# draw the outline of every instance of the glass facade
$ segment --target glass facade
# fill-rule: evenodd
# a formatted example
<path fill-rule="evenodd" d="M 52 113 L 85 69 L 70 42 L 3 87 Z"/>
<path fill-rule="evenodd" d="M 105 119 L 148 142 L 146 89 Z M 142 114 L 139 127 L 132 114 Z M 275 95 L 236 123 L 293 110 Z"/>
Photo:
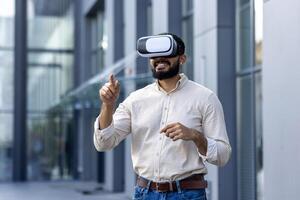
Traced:
<path fill-rule="evenodd" d="M 61 100 L 63 95 L 73 87 L 73 36 L 74 32 L 73 23 L 73 5 L 70 0 L 56 1 L 40 1 L 28 0 L 27 4 L 28 22 L 28 66 L 27 93 L 28 99 L 27 104 L 27 125 L 28 129 L 27 136 L 27 160 L 28 158 L 27 174 L 28 180 L 40 180 L 69 179 L 72 167 L 71 165 L 72 151 L 70 147 L 73 135 L 71 131 L 72 115 L 72 108 L 62 105 Z"/>
<path fill-rule="evenodd" d="M 73 178 L 73 172 L 78 170 L 81 179 L 104 181 L 104 174 L 105 159 L 104 153 L 96 153 L 92 143 L 92 129 L 95 118 L 99 114 L 100 103 L 98 93 L 99 87 L 104 84 L 109 73 L 114 73 L 122 86 L 119 103 L 131 92 L 153 82 L 148 61 L 147 59 L 129 55 L 122 57 L 125 52 L 118 52 L 118 60 L 111 66 L 104 68 L 106 55 L 108 46 L 108 18 L 103 0 L 95 1 L 95 5 L 91 6 L 90 10 L 81 8 L 83 13 L 74 13 L 74 0 L 28 0 L 28 36 L 27 123 L 27 175 L 29 180 L 67 180 Z M 262 199 L 263 178 L 262 147 L 262 93 L 261 88 L 262 38 L 262 1 L 256 0 L 236 0 L 236 62 L 237 97 L 238 159 L 238 185 L 239 199 Z M 14 0 L 5 0 L 5 6 L 0 6 L 0 156 L 0 181 L 11 180 L 12 174 L 13 108 L 14 76 L 14 13 L 7 13 L 7 10 L 14 10 Z M 193 56 L 194 42 L 194 0 L 183 0 L 176 9 L 178 16 L 175 24 L 186 44 L 187 62 L 183 68 L 183 72 L 192 80 L 194 75 L 194 60 Z M 136 37 L 151 35 L 153 28 L 153 7 L 151 0 L 138 0 Z M 81 58 L 75 73 L 80 73 L 77 88 L 74 85 L 74 15 L 80 15 L 81 20 L 80 45 L 84 50 L 78 54 Z M 137 66 L 135 72 L 130 68 L 125 66 Z M 114 13 L 114 17 L 125 18 L 119 14 Z M 73 159 L 78 159 L 74 164 Z"/>
<path fill-rule="evenodd" d="M 187 61 L 182 70 L 187 75 L 189 79 L 193 80 L 193 67 L 194 69 L 193 62 L 193 50 L 194 46 L 193 23 L 193 0 L 183 0 L 182 3 L 182 39 L 184 40 L 185 44 L 185 49 L 186 47 L 185 53 L 187 56 Z"/>
<path fill-rule="evenodd" d="M 105 55 L 105 50 L 107 49 L 108 45 L 106 29 L 107 27 L 105 18 L 104 5 L 104 1 L 97 1 L 99 2 L 97 8 L 90 13 L 87 19 L 88 27 L 88 32 L 87 43 L 87 48 L 90 49 L 90 64 L 91 68 L 89 76 L 91 77 L 92 76 L 103 71 L 104 67 L 105 59 L 104 61 Z"/>
<path fill-rule="evenodd" d="M 263 2 L 258 0 L 237 0 L 236 12 L 237 44 L 236 48 L 237 68 L 237 113 L 237 127 L 238 133 L 237 137 L 238 145 L 238 197 L 243 200 L 254 199 L 262 199 L 263 183 L 263 168 L 262 157 L 263 153 L 262 128 L 262 87 L 261 82 L 262 78 L 261 74 L 262 54 L 262 18 Z"/>
<path fill-rule="evenodd" d="M 0 74 L 0 181 L 6 181 L 12 179 L 12 162 L 13 128 L 13 114 L 14 104 L 13 106 L 14 83 L 13 79 L 14 75 L 14 16 L 14 1 L 9 0 L 1 1 L 0 12 Z"/>

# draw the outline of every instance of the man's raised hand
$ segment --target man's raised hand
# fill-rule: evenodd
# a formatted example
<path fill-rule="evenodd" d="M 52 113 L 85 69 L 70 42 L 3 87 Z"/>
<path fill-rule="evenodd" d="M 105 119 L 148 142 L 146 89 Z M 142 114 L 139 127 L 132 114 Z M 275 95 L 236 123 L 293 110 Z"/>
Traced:
<path fill-rule="evenodd" d="M 112 73 L 109 77 L 109 81 L 102 86 L 99 91 L 99 94 L 100 98 L 104 104 L 113 106 L 115 103 L 118 97 L 120 92 L 120 88 L 119 81 L 115 79 L 114 75 Z"/>

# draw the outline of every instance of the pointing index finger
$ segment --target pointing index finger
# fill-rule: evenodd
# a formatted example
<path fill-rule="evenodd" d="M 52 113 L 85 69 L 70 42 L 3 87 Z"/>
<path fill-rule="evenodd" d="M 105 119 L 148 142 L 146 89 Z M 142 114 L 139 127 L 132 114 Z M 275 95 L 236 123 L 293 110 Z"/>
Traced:
<path fill-rule="evenodd" d="M 115 81 L 114 75 L 112 74 L 110 74 L 109 78 L 109 82 L 113 85 L 114 85 Z"/>

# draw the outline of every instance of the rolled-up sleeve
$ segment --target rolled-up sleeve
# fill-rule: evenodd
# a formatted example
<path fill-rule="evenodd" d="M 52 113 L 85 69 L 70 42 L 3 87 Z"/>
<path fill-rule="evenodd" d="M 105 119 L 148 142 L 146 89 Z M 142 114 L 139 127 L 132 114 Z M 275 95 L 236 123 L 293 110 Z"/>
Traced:
<path fill-rule="evenodd" d="M 122 103 L 121 103 L 115 112 L 113 116 L 113 120 L 111 124 L 106 128 L 104 129 L 100 129 L 99 124 L 99 118 L 100 116 L 97 117 L 95 122 L 94 125 L 94 135 L 93 139 L 94 141 L 94 145 L 98 152 L 99 151 L 103 151 L 110 150 L 117 146 L 121 141 L 125 139 L 127 135 L 131 132 L 131 118 L 129 104 L 126 100 Z"/>
<path fill-rule="evenodd" d="M 203 119 L 203 130 L 208 142 L 207 149 L 207 155 L 202 155 L 199 153 L 203 160 L 215 165 L 224 166 L 228 162 L 231 155 L 231 148 L 228 137 L 226 129 L 225 121 L 222 106 L 218 98 L 215 94 L 211 94 L 208 99 L 207 105 L 205 108 Z"/>

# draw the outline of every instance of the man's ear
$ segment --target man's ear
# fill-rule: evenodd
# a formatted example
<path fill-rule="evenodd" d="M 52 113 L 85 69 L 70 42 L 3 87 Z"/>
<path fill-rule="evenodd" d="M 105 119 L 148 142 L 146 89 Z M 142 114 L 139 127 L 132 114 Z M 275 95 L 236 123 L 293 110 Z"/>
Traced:
<path fill-rule="evenodd" d="M 181 55 L 180 54 L 179 61 L 181 65 L 185 63 L 187 58 L 185 54 Z"/>

